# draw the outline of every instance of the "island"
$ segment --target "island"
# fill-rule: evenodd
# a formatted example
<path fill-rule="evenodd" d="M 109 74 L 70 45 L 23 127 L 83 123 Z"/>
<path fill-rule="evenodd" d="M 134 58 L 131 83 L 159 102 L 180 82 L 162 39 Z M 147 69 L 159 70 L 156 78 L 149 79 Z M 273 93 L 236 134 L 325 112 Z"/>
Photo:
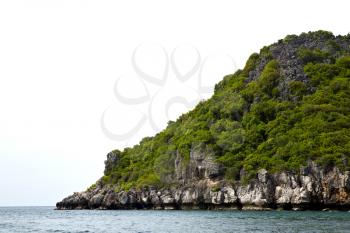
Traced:
<path fill-rule="evenodd" d="M 166 128 L 154 136 L 144 138 L 137 145 L 108 153 L 103 176 L 86 190 L 72 194 L 56 204 L 58 210 L 71 209 L 217 209 L 262 210 L 280 209 L 291 210 L 350 210 L 350 38 L 350 34 L 336 36 L 327 31 L 317 31 L 294 35 L 289 35 L 273 44 L 262 48 L 259 53 L 251 54 L 244 68 L 224 77 L 216 86 L 212 97 L 199 103 L 193 110 L 182 115 L 175 121 L 169 121 Z"/>

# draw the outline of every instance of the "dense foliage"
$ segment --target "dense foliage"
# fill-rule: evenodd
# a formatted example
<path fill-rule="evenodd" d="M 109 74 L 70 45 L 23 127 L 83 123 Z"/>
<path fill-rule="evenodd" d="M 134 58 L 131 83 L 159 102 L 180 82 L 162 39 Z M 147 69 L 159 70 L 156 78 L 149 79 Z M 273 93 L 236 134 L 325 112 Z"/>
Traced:
<path fill-rule="evenodd" d="M 184 162 L 188 161 L 191 148 L 197 144 L 204 143 L 214 151 L 218 161 L 224 165 L 226 178 L 232 180 L 239 180 L 243 171 L 245 178 L 250 178 L 261 167 L 273 172 L 284 170 L 296 171 L 310 159 L 326 167 L 335 165 L 342 169 L 349 168 L 350 150 L 350 56 L 343 55 L 337 58 L 331 57 L 328 53 L 318 50 L 300 49 L 298 55 L 304 63 L 304 70 L 310 81 L 288 81 L 288 98 L 281 98 L 279 84 L 286 81 L 281 74 L 278 61 L 271 58 L 267 46 L 258 54 L 253 54 L 248 60 L 244 69 L 226 77 L 215 86 L 215 93 L 211 98 L 198 104 L 195 109 L 183 115 L 175 122 L 169 122 L 167 128 L 153 137 L 144 138 L 140 143 L 132 148 L 126 148 L 122 152 L 116 151 L 120 159 L 114 168 L 106 173 L 103 179 L 106 183 L 119 184 L 120 189 L 126 189 L 148 185 L 171 185 L 171 176 L 174 172 L 174 161 L 177 154 L 182 156 Z M 249 71 L 253 70 L 262 58 L 268 60 L 258 79 L 247 82 Z M 292 40 L 291 36 L 286 40 Z"/>

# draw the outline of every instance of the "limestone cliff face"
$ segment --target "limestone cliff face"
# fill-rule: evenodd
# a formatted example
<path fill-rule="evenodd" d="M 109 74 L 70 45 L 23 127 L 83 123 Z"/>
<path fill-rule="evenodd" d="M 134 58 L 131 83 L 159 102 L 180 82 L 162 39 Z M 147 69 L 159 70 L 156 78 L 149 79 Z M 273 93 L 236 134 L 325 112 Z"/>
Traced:
<path fill-rule="evenodd" d="M 299 210 L 306 209 L 322 209 L 326 208 L 350 210 L 350 171 L 343 172 L 335 167 L 326 170 L 311 162 L 306 166 L 301 168 L 299 173 L 295 174 L 286 172 L 271 174 L 262 169 L 256 174 L 256 178 L 245 184 L 238 182 L 228 182 L 223 176 L 223 167 L 215 162 L 211 151 L 203 147 L 193 149 L 190 154 L 190 160 L 187 164 L 182 162 L 182 157 L 178 154 L 174 162 L 176 183 L 173 187 L 158 189 L 152 186 L 146 189 L 115 192 L 115 186 L 104 185 L 101 180 L 96 183 L 96 187 L 84 192 L 76 193 L 64 199 L 56 205 L 58 209 L 138 209 L 146 208 L 151 209 L 270 209 L 278 208 Z M 118 162 L 117 158 L 109 153 L 106 164 Z"/>

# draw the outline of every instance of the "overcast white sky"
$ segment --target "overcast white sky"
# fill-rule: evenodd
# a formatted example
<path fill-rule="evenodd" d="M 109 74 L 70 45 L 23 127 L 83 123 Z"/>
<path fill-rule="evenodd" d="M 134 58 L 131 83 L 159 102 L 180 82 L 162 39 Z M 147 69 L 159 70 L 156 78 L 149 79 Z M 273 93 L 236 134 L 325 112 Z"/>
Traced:
<path fill-rule="evenodd" d="M 134 144 L 144 136 L 151 135 L 166 124 L 168 114 L 171 120 L 193 105 L 176 103 L 167 110 L 166 100 L 182 101 L 181 96 L 191 103 L 208 96 L 200 93 L 197 83 L 200 78 L 203 86 L 210 86 L 222 79 L 222 74 L 231 73 L 242 66 L 249 55 L 289 34 L 298 34 L 304 31 L 323 29 L 338 34 L 349 34 L 349 1 L 273 1 L 269 0 L 219 1 L 178 1 L 150 0 L 130 1 L 54 0 L 2 0 L 0 4 L 0 206 L 17 205 L 50 205 L 75 191 L 82 191 L 103 175 L 105 155 L 111 150 Z M 168 62 L 169 66 L 165 84 L 155 85 L 146 73 L 161 81 Z M 185 83 L 176 78 L 176 70 L 183 74 L 190 72 Z M 109 135 L 101 129 L 101 118 L 104 112 L 103 122 Z M 134 67 L 131 58 L 135 50 Z M 139 98 L 136 105 L 130 99 Z M 126 135 L 134 126 L 138 126 L 134 131 Z M 169 59 L 175 48 L 174 55 Z"/>

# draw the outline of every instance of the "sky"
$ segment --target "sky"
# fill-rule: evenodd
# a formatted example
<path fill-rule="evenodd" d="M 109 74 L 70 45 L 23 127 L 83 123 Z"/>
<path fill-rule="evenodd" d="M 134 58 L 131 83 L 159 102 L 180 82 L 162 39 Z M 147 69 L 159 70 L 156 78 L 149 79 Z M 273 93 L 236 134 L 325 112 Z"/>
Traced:
<path fill-rule="evenodd" d="M 214 84 L 221 80 L 223 76 L 243 67 L 249 55 L 287 35 L 322 29 L 345 35 L 350 32 L 348 11 L 350 4 L 347 0 L 289 1 L 260 0 L 228 1 L 197 1 L 131 0 L 127 1 L 59 0 L 2 0 L 0 4 L 0 206 L 17 206 L 46 205 L 51 206 L 69 194 L 86 189 L 103 175 L 104 161 L 109 151 L 137 144 L 142 137 L 151 136 L 166 126 L 167 121 L 176 119 L 180 114 L 189 110 L 202 99 L 210 97 Z"/>

